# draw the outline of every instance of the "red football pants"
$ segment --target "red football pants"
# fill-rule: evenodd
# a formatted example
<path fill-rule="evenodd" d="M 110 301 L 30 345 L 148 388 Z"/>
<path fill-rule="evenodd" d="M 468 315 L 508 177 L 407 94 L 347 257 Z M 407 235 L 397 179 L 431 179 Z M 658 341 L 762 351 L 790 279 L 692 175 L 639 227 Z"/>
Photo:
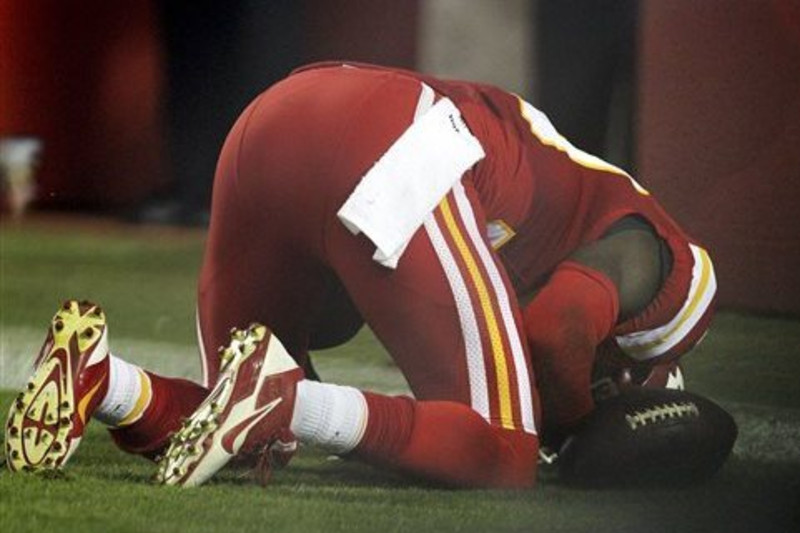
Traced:
<path fill-rule="evenodd" d="M 281 82 L 262 95 L 240 117 L 224 145 L 216 174 L 210 231 L 199 287 L 198 315 L 206 384 L 214 384 L 219 366 L 215 348 L 226 343 L 229 329 L 256 321 L 267 324 L 302 364 L 316 328 L 341 322 L 320 316 L 320 310 L 338 307 L 327 299 L 332 294 L 348 295 L 341 306 L 355 315 L 348 325 L 363 318 L 379 338 L 404 375 L 416 400 L 368 394 L 369 418 L 364 439 L 353 454 L 428 480 L 463 486 L 521 487 L 533 485 L 538 457 L 538 399 L 526 344 L 520 336 L 521 315 L 507 275 L 485 238 L 485 215 L 468 175 L 443 201 L 411 240 L 396 270 L 388 269 L 371 260 L 375 247 L 362 235 L 350 235 L 335 214 L 365 172 L 409 126 L 421 91 L 418 81 L 393 73 L 339 69 L 306 72 Z"/>

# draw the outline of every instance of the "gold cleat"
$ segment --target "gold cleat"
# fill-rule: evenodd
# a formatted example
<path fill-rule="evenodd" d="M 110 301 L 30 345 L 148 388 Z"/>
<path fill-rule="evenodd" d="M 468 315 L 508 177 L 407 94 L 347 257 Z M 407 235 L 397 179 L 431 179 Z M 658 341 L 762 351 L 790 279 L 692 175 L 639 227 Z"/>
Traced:
<path fill-rule="evenodd" d="M 99 307 L 89 302 L 72 300 L 64 303 L 53 318 L 45 341 L 36 360 L 33 374 L 10 409 L 5 429 L 7 464 L 11 471 L 40 471 L 61 468 L 77 447 L 89 418 L 102 399 L 108 386 L 108 352 L 105 316 Z"/>

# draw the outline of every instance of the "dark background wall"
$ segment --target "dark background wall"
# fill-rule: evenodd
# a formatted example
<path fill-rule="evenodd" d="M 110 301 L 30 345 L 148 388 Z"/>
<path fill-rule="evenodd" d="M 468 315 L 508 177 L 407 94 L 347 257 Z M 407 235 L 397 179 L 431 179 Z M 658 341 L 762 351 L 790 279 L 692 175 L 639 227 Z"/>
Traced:
<path fill-rule="evenodd" d="M 800 3 L 783 0 L 761 1 L 689 0 L 671 2 L 647 1 L 641 24 L 638 156 L 640 175 L 672 214 L 711 248 L 717 271 L 721 301 L 727 307 L 772 312 L 800 312 L 800 98 Z"/>
<path fill-rule="evenodd" d="M 240 110 L 259 92 L 303 63 L 321 59 L 344 58 L 413 67 L 416 59 L 416 0 L 352 0 L 344 3 L 321 0 L 252 0 L 167 2 L 90 0 L 74 3 L 51 0 L 0 0 L 0 136 L 33 135 L 44 139 L 44 155 L 38 174 L 38 207 L 69 209 L 125 209 L 169 187 L 201 204 L 224 136 Z"/>

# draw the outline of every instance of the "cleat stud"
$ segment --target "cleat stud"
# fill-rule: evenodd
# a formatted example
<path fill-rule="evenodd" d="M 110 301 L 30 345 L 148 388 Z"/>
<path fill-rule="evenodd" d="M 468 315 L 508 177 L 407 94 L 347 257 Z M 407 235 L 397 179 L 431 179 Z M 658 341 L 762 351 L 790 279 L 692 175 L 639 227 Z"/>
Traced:
<path fill-rule="evenodd" d="M 91 328 L 86 328 L 81 334 L 84 338 L 88 339 L 92 338 L 94 334 L 94 330 Z"/>
<path fill-rule="evenodd" d="M 55 442 L 52 447 L 52 449 L 56 452 L 61 452 L 63 449 L 63 445 L 59 442 Z"/>
<path fill-rule="evenodd" d="M 65 301 L 62 307 L 65 310 L 70 310 L 71 308 L 71 301 L 67 301 L 66 303 Z"/>
<path fill-rule="evenodd" d="M 15 406 L 17 410 L 21 412 L 23 410 L 25 406 L 23 401 L 19 400 L 18 399 L 15 403 Z"/>
<path fill-rule="evenodd" d="M 30 429 L 26 429 L 23 433 L 23 435 L 25 439 L 29 439 L 33 437 L 33 430 L 29 428 Z"/>
<path fill-rule="evenodd" d="M 69 417 L 68 417 L 65 416 L 60 419 L 60 423 L 62 426 L 66 426 L 70 424 L 71 422 Z"/>
<path fill-rule="evenodd" d="M 20 431 L 18 427 L 14 426 L 13 426 L 9 428 L 9 435 L 12 437 L 16 437 L 18 436 Z"/>
<path fill-rule="evenodd" d="M 28 391 L 32 391 L 35 389 L 35 385 L 32 381 L 27 383 L 26 387 Z"/>
<path fill-rule="evenodd" d="M 70 408 L 70 403 L 67 401 L 63 401 L 60 406 L 63 410 L 69 410 Z"/>
<path fill-rule="evenodd" d="M 52 413 L 48 413 L 45 418 L 46 423 L 50 423 L 51 425 L 54 421 L 55 423 L 55 417 Z"/>
<path fill-rule="evenodd" d="M 54 327 L 55 331 L 58 332 L 62 331 L 64 328 L 64 323 L 60 320 L 59 320 L 55 322 Z"/>
<path fill-rule="evenodd" d="M 11 454 L 11 458 L 16 460 L 20 458 L 20 452 L 17 450 L 12 450 L 10 456 Z"/>

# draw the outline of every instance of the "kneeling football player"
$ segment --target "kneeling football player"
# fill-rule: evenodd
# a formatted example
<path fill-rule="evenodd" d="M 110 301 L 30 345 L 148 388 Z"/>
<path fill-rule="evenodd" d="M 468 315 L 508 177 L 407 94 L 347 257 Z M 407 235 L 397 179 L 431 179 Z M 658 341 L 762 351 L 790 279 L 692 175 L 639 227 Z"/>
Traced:
<path fill-rule="evenodd" d="M 691 242 L 642 187 L 621 170 L 570 145 L 541 113 L 518 97 L 490 86 L 436 79 L 411 72 L 365 65 L 320 64 L 301 69 L 260 95 L 240 116 L 222 148 L 215 179 L 210 232 L 199 284 L 197 317 L 204 383 L 158 377 L 108 354 L 104 316 L 94 304 L 70 302 L 56 315 L 31 383 L 13 408 L 7 431 L 12 470 L 60 467 L 74 450 L 91 415 L 111 425 L 113 438 L 124 450 L 160 458 L 158 479 L 167 484 L 195 485 L 206 481 L 236 455 L 259 456 L 280 464 L 289 460 L 297 440 L 427 480 L 456 486 L 523 488 L 535 484 L 541 423 L 538 386 L 543 390 L 545 417 L 555 432 L 571 427 L 592 409 L 591 372 L 598 349 L 610 343 L 625 350 L 630 361 L 650 365 L 668 360 L 692 343 L 706 327 L 715 285 L 706 251 Z M 344 343 L 366 322 L 405 376 L 414 397 L 390 396 L 313 380 L 308 351 Z M 25 437 L 32 419 L 47 439 Z"/>

